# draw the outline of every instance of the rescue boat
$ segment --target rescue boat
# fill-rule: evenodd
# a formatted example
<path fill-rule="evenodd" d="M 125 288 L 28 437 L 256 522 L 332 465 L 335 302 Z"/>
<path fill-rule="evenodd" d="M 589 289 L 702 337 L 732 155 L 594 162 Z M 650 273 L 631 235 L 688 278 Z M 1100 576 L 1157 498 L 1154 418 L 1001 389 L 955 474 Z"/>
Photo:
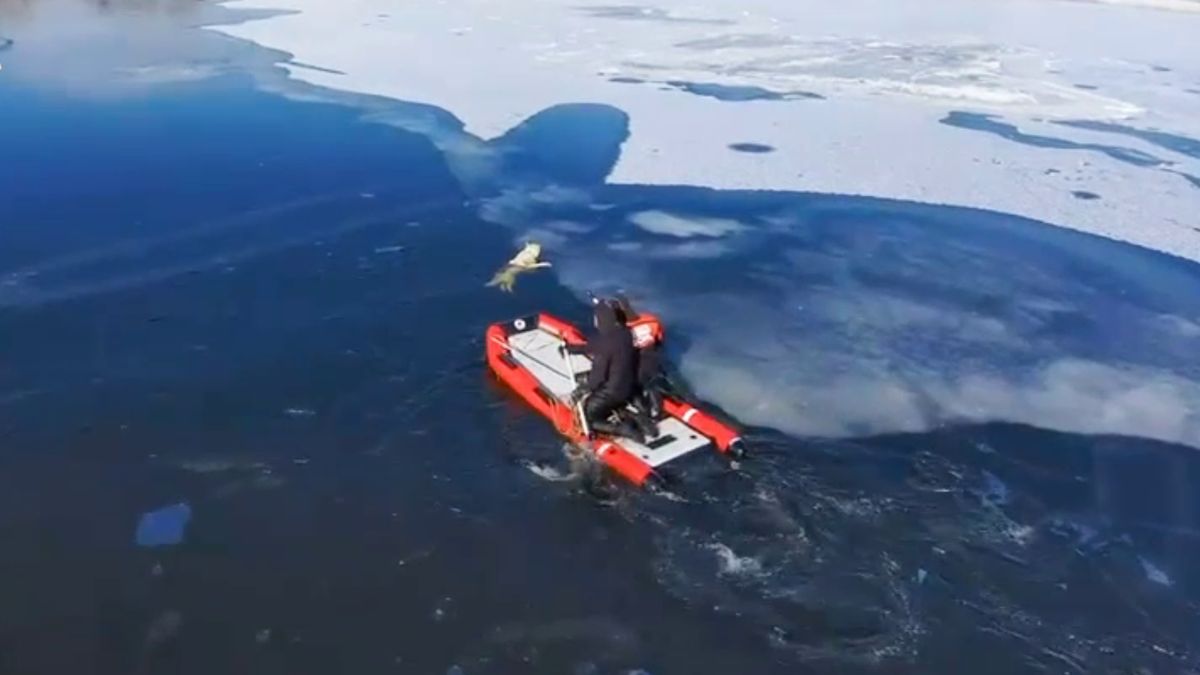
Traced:
<path fill-rule="evenodd" d="M 662 417 L 655 421 L 659 435 L 640 443 L 630 438 L 588 434 L 570 400 L 570 395 L 585 378 L 592 364 L 588 356 L 567 353 L 562 348 L 568 344 L 582 345 L 587 341 L 578 328 L 559 318 L 543 313 L 490 325 L 486 334 L 486 355 L 490 370 L 532 408 L 551 421 L 558 433 L 577 446 L 590 452 L 605 465 L 638 487 L 662 477 L 658 469 L 696 451 L 713 450 L 734 459 L 743 455 L 744 445 L 737 431 L 710 414 L 676 397 L 664 396 Z"/>

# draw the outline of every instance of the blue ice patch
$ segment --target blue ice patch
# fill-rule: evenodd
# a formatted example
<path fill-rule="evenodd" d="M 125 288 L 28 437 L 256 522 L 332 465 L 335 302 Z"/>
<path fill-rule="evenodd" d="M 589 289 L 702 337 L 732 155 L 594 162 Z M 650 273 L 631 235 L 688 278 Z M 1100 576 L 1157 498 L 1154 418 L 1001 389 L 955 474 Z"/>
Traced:
<path fill-rule="evenodd" d="M 186 526 L 191 516 L 191 508 L 185 503 L 177 503 L 142 515 L 139 521 L 134 540 L 139 547 L 152 547 L 174 545 L 179 543 L 183 540 Z"/>

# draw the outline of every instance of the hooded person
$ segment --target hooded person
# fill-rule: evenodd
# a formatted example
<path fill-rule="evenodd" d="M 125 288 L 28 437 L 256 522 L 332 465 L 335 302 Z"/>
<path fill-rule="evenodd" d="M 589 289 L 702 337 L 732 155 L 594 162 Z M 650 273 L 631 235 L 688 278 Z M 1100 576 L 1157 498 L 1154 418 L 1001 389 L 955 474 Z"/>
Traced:
<path fill-rule="evenodd" d="M 613 423 L 609 417 L 633 398 L 637 384 L 637 358 L 631 333 L 619 316 L 617 308 L 605 301 L 595 301 L 594 306 L 594 323 L 598 334 L 586 344 L 567 348 L 574 353 L 585 352 L 591 357 L 592 363 L 586 382 L 571 395 L 574 400 L 584 399 L 583 414 L 592 430 L 603 434 L 627 436 L 643 442 L 644 436 L 638 428 L 625 421 Z"/>
<path fill-rule="evenodd" d="M 614 301 L 621 319 L 630 331 L 637 358 L 637 395 L 652 420 L 661 418 L 663 390 L 666 386 L 662 363 L 661 350 L 665 335 L 661 322 L 656 315 L 646 312 L 638 313 L 625 295 L 617 294 Z"/>

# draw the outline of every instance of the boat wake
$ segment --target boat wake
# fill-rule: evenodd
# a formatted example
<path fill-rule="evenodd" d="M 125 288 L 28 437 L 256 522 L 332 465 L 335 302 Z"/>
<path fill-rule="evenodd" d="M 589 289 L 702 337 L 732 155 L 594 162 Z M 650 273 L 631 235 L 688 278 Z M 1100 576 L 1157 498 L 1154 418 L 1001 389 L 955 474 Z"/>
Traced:
<path fill-rule="evenodd" d="M 1195 626 L 1185 599 L 1162 592 L 1173 580 L 1168 569 L 1139 549 L 1130 536 L 1109 523 L 1092 523 L 1046 500 L 1036 485 L 1051 475 L 1079 490 L 1080 480 L 1045 457 L 1045 466 L 1003 466 L 1017 453 L 1000 443 L 991 454 L 982 454 L 974 441 L 949 442 L 948 435 L 922 434 L 901 440 L 889 438 L 851 443 L 775 439 L 740 472 L 713 479 L 691 476 L 701 494 L 685 506 L 644 499 L 643 514 L 656 526 L 654 578 L 667 594 L 730 625 L 730 638 L 762 642 L 787 662 L 859 667 L 950 659 L 953 645 L 973 644 L 1010 672 L 1031 667 L 1082 672 L 1114 672 L 1135 663 L 1155 663 L 1164 668 L 1195 667 L 1185 638 Z M 1103 618 L 1081 620 L 1068 609 L 1086 603 L 1105 608 Z"/>

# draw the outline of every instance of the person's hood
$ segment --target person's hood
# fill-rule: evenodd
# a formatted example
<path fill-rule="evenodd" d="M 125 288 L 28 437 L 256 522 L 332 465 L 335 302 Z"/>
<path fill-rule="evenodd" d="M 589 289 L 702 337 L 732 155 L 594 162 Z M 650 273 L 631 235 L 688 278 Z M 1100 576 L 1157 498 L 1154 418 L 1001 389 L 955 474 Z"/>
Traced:
<path fill-rule="evenodd" d="M 623 294 L 617 294 L 614 298 L 613 302 L 619 311 L 619 315 L 623 315 L 625 321 L 631 321 L 636 319 L 640 316 L 633 308 L 627 297 Z"/>
<path fill-rule="evenodd" d="M 609 333 L 622 328 L 621 324 L 618 320 L 615 310 L 611 304 L 603 301 L 595 304 L 594 310 L 598 332 Z"/>

